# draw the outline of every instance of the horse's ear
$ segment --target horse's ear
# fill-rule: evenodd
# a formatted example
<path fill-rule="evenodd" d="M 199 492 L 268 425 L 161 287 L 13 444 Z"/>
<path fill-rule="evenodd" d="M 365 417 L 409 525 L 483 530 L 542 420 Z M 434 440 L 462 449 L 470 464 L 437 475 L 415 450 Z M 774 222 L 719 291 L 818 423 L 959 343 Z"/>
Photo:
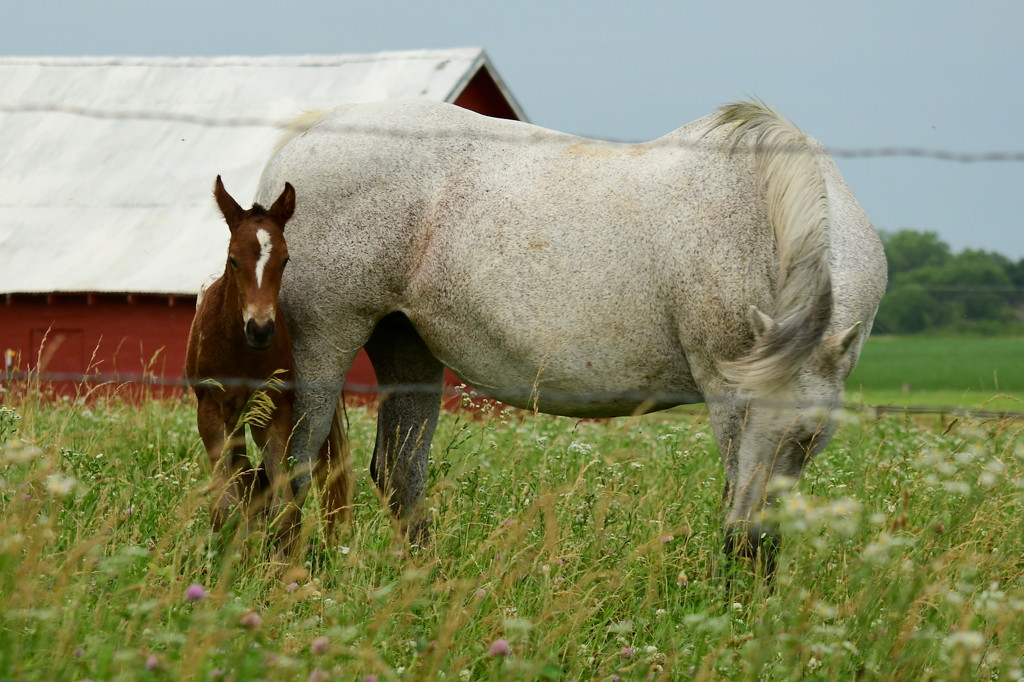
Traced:
<path fill-rule="evenodd" d="M 748 309 L 748 317 L 755 337 L 755 341 L 759 341 L 776 327 L 776 322 L 768 315 L 760 310 L 755 306 L 751 305 Z"/>
<path fill-rule="evenodd" d="M 221 212 L 230 229 L 234 229 L 241 220 L 244 211 L 234 199 L 227 192 L 219 175 L 216 179 L 214 190 L 214 195 Z"/>
<path fill-rule="evenodd" d="M 291 184 L 286 182 L 285 187 L 282 193 L 271 207 L 269 212 L 274 219 L 283 227 L 292 216 L 295 208 L 295 191 Z"/>
<path fill-rule="evenodd" d="M 862 324 L 858 321 L 845 331 L 837 333 L 828 338 L 826 342 L 828 347 L 834 354 L 836 358 L 842 358 L 850 349 L 859 336 Z"/>

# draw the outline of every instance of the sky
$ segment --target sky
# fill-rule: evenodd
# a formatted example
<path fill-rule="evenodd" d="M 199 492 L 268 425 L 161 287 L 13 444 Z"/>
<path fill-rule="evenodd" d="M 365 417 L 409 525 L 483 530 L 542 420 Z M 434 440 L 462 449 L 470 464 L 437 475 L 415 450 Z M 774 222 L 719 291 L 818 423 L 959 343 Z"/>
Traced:
<path fill-rule="evenodd" d="M 967 2 L 902 0 L 729 2 L 526 0 L 496 3 L 485 0 L 350 1 L 332 0 L 176 0 L 170 3 L 147 0 L 3 0 L 2 54 L 6 56 L 181 56 L 334 54 L 432 48 L 482 47 L 532 123 L 575 134 L 623 142 L 654 139 L 731 101 L 758 96 L 837 153 L 894 148 L 936 153 L 1016 155 L 1017 160 L 961 162 L 906 155 L 837 158 L 837 163 L 871 220 L 881 230 L 934 230 L 955 252 L 967 248 L 997 251 L 1015 260 L 1024 258 L 1024 120 L 1024 38 L 1024 2 L 1009 0 Z"/>

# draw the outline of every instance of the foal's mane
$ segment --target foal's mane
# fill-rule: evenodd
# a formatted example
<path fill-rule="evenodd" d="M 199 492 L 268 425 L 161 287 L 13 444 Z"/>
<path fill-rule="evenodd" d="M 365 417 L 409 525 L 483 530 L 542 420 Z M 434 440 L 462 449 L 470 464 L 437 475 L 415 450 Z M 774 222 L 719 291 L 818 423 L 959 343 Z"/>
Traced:
<path fill-rule="evenodd" d="M 270 210 L 258 203 L 254 203 L 250 209 L 244 211 L 244 219 L 248 220 L 269 217 L 271 216 Z"/>

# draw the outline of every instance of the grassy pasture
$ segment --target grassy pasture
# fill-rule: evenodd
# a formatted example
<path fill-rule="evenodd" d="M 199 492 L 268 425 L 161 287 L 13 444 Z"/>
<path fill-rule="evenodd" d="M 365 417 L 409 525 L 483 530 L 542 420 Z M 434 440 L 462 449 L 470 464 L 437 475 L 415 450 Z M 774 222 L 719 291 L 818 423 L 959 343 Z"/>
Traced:
<path fill-rule="evenodd" d="M 192 402 L 49 404 L 30 396 L 8 397 L 0 418 L 0 678 L 31 680 L 394 680 L 1021 679 L 1024 648 L 1024 444 L 1021 423 L 962 420 L 948 427 L 935 420 L 851 416 L 776 514 L 787 532 L 777 582 L 769 592 L 741 566 L 725 564 L 720 557 L 719 505 L 723 475 L 707 424 L 700 414 L 667 414 L 594 423 L 500 411 L 482 417 L 443 414 L 434 446 L 429 498 L 436 540 L 430 549 L 410 549 L 396 542 L 366 473 L 375 425 L 371 409 L 350 410 L 357 485 L 354 523 L 333 543 L 322 538 L 315 505 L 307 505 L 308 547 L 301 566 L 286 569 L 264 560 L 260 547 L 210 535 L 202 490 L 209 470 L 196 434 Z"/>
<path fill-rule="evenodd" d="M 1006 337 L 968 337 L 882 336 L 874 335 L 864 346 L 859 363 L 847 382 L 848 401 L 885 405 L 922 405 L 979 408 L 996 411 L 1024 411 L 1024 338 Z"/>

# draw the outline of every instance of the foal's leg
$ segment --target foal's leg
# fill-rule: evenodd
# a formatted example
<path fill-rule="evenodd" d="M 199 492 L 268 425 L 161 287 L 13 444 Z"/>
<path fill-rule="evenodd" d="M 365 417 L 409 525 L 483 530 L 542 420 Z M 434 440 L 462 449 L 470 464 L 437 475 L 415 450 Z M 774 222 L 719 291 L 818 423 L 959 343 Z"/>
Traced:
<path fill-rule="evenodd" d="M 213 502 L 211 506 L 211 525 L 217 531 L 223 526 L 232 508 L 239 508 L 246 520 L 250 514 L 250 501 L 254 495 L 259 495 L 267 480 L 261 469 L 254 469 L 246 455 L 244 428 L 234 430 L 241 412 L 235 408 L 236 400 L 220 399 L 208 393 L 199 399 L 197 416 L 198 428 L 211 464 L 212 480 L 210 489 L 213 495 Z"/>
<path fill-rule="evenodd" d="M 431 353 L 407 318 L 400 314 L 393 314 L 381 320 L 365 347 L 377 376 L 380 396 L 377 435 L 370 471 L 375 483 L 384 496 L 410 542 L 422 545 L 430 541 L 423 508 L 428 469 L 428 454 L 439 413 L 442 388 L 443 366 Z"/>

